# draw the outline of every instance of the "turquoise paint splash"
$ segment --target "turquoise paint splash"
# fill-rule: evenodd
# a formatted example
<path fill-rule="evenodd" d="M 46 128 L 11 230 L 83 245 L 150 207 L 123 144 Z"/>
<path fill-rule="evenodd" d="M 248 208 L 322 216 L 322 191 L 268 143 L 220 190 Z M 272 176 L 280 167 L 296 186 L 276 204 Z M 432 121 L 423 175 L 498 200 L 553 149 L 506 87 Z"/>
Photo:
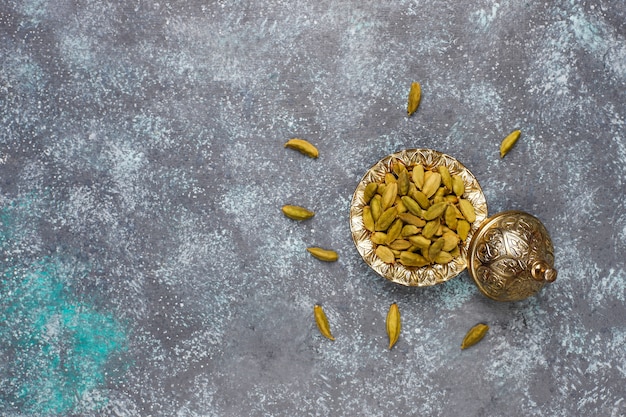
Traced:
<path fill-rule="evenodd" d="M 60 257 L 40 259 L 25 266 L 14 257 L 10 257 L 0 276 L 0 415 L 13 412 L 40 416 L 61 415 L 94 411 L 107 404 L 102 390 L 113 377 L 121 377 L 124 370 L 112 364 L 122 362 L 127 343 L 125 327 L 110 314 L 101 312 L 92 304 L 77 297 L 71 290 L 71 284 L 84 277 L 89 270 L 80 262 L 70 259 L 64 261 Z M 14 253 L 15 248 L 23 247 L 24 241 L 20 238 L 29 234 L 31 222 L 23 214 L 34 212 L 18 210 L 26 201 L 0 209 L 0 250 Z"/>
<path fill-rule="evenodd" d="M 0 288 L 0 350 L 8 359 L 0 386 L 7 397 L 0 399 L 0 410 L 14 409 L 37 415 L 61 414 L 75 411 L 88 403 L 94 408 L 103 407 L 104 401 L 99 395 L 97 400 L 85 400 L 106 382 L 107 364 L 113 355 L 119 355 L 124 351 L 126 340 L 124 329 L 112 316 L 98 312 L 92 306 L 74 299 L 67 292 L 55 262 L 45 260 L 27 269 L 12 268 L 5 271 Z"/>

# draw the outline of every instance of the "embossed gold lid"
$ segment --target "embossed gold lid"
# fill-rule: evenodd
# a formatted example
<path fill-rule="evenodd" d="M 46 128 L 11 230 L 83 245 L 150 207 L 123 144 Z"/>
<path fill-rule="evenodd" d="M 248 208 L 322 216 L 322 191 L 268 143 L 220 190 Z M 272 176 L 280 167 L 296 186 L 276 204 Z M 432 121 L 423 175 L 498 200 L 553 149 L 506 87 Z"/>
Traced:
<path fill-rule="evenodd" d="M 505 211 L 492 216 L 483 222 L 471 240 L 468 252 L 468 271 L 481 292 L 488 297 L 498 301 L 518 301 L 536 294 L 548 283 L 553 282 L 558 274 L 554 268 L 554 251 L 550 237 L 544 225 L 536 217 L 521 211 Z"/>
<path fill-rule="evenodd" d="M 502 212 L 488 218 L 487 205 L 482 189 L 473 174 L 454 157 L 429 149 L 409 149 L 389 155 L 370 168 L 362 178 L 353 196 L 350 211 L 350 226 L 355 246 L 364 260 L 373 270 L 390 281 L 408 286 L 430 286 L 445 282 L 457 276 L 466 268 L 481 292 L 489 298 L 500 301 L 517 301 L 536 294 L 547 283 L 554 281 L 557 274 L 554 268 L 554 253 L 551 240 L 543 224 L 532 215 L 519 211 Z M 458 175 L 463 179 L 466 191 L 463 197 L 471 202 L 476 212 L 476 219 L 472 225 L 467 240 L 460 246 L 460 254 L 447 264 L 435 264 L 417 268 L 406 267 L 398 263 L 386 264 L 375 253 L 375 246 L 363 224 L 364 190 L 369 182 L 381 182 L 395 160 L 408 165 L 420 163 L 428 170 L 444 164 L 451 173 Z"/>

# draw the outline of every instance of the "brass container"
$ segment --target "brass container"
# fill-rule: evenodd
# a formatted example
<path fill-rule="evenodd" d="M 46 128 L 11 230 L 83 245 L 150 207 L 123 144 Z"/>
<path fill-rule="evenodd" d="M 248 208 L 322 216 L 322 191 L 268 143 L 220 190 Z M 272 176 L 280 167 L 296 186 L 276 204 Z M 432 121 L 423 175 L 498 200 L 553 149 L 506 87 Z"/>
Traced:
<path fill-rule="evenodd" d="M 537 294 L 546 284 L 555 281 L 557 273 L 554 267 L 554 252 L 551 240 L 545 226 L 532 215 L 519 211 L 506 211 L 488 218 L 486 202 L 481 188 L 473 174 L 453 157 L 430 149 L 410 149 L 386 156 L 367 171 L 354 193 L 350 210 L 350 223 L 353 240 L 364 261 L 376 272 L 390 281 L 408 286 L 430 286 L 442 283 L 457 276 L 466 268 L 479 289 L 485 296 L 498 301 L 518 301 Z M 381 181 L 385 174 L 390 171 L 395 160 L 408 166 L 417 163 L 421 164 L 427 169 L 433 169 L 444 164 L 451 173 L 462 177 L 466 190 L 463 197 L 471 202 L 476 212 L 476 221 L 472 224 L 468 239 L 460 246 L 460 254 L 447 264 L 412 268 L 398 264 L 386 264 L 376 256 L 374 243 L 369 239 L 370 233 L 364 228 L 362 215 L 364 205 L 363 192 L 368 183 Z"/>
<path fill-rule="evenodd" d="M 551 240 L 545 227 L 536 217 L 521 211 L 507 211 L 496 214 L 484 221 L 471 240 L 468 253 L 468 271 L 481 292 L 489 298 L 499 301 L 518 301 L 536 294 L 548 283 L 553 282 L 558 274 L 554 268 L 554 252 Z"/>

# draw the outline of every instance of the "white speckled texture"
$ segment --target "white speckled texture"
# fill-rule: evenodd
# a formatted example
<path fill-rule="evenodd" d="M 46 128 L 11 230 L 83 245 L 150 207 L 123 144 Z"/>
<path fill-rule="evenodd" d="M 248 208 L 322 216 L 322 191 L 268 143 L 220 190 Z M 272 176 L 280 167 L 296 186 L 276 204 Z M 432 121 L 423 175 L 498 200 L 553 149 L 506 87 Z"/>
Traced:
<path fill-rule="evenodd" d="M 626 3 L 621 0 L 519 2 L 511 1 L 201 1 L 4 0 L 0 6 L 0 258 L 0 414 L 8 417 L 43 416 L 536 416 L 626 416 L 626 137 Z M 454 156 L 473 172 L 483 187 L 491 214 L 508 209 L 522 209 L 542 219 L 553 239 L 559 278 L 536 297 L 517 303 L 496 303 L 482 296 L 466 274 L 433 288 L 406 288 L 385 281 L 366 266 L 351 243 L 347 206 L 364 171 L 387 154 L 413 147 L 432 148 Z M 390 303 L 399 304 L 404 328 L 396 347 L 388 351 L 384 320 Z M 460 343 L 466 331 L 480 321 L 492 327 L 482 343 L 461 352 Z M 320 337 L 311 314 L 315 303 L 325 306 L 336 342 Z M 296 135 L 317 144 L 321 156 L 314 161 L 282 145 Z M 281 215 L 282 204 L 300 204 L 317 212 L 315 218 L 298 224 Z M 411 81 L 422 83 L 422 104 L 414 117 L 406 118 L 406 98 Z M 306 252 L 307 245 L 334 248 L 341 256 L 337 263 L 320 263 Z M 499 158 L 499 141 L 513 129 L 522 129 L 522 139 L 504 159 Z"/>

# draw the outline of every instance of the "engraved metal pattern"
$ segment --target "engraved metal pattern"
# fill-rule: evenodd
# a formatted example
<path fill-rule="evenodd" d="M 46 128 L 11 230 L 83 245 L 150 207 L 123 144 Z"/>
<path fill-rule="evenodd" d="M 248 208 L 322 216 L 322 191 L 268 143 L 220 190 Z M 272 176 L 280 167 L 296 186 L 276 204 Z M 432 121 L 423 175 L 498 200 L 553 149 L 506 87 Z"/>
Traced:
<path fill-rule="evenodd" d="M 524 299 L 537 293 L 546 284 L 546 280 L 538 280 L 532 277 L 532 268 L 538 261 L 550 266 L 554 265 L 554 251 L 549 235 L 543 224 L 536 218 L 530 214 L 518 211 L 506 211 L 498 214 L 484 222 L 476 234 L 469 248 L 469 273 L 474 279 L 481 292 L 490 298 L 500 301 L 516 301 Z"/>
<path fill-rule="evenodd" d="M 364 260 L 372 269 L 385 278 L 393 282 L 408 286 L 430 286 L 445 282 L 454 277 L 464 270 L 467 265 L 466 257 L 469 245 L 473 235 L 481 224 L 487 217 L 487 206 L 485 198 L 479 183 L 470 171 L 453 157 L 430 149 L 410 149 L 386 156 L 367 171 L 359 183 L 353 196 L 350 209 L 350 224 L 353 240 L 358 251 Z M 465 185 L 465 193 L 463 197 L 471 202 L 476 212 L 476 219 L 473 223 L 467 239 L 460 249 L 460 255 L 448 263 L 442 265 L 438 264 L 422 267 L 406 267 L 397 262 L 393 264 L 386 264 L 374 254 L 376 245 L 370 240 L 371 233 L 364 228 L 362 215 L 365 204 L 364 199 L 364 189 L 371 182 L 383 183 L 385 174 L 391 171 L 392 163 L 397 160 L 408 166 L 422 164 L 426 170 L 445 165 L 452 175 L 458 174 L 463 180 Z"/>

